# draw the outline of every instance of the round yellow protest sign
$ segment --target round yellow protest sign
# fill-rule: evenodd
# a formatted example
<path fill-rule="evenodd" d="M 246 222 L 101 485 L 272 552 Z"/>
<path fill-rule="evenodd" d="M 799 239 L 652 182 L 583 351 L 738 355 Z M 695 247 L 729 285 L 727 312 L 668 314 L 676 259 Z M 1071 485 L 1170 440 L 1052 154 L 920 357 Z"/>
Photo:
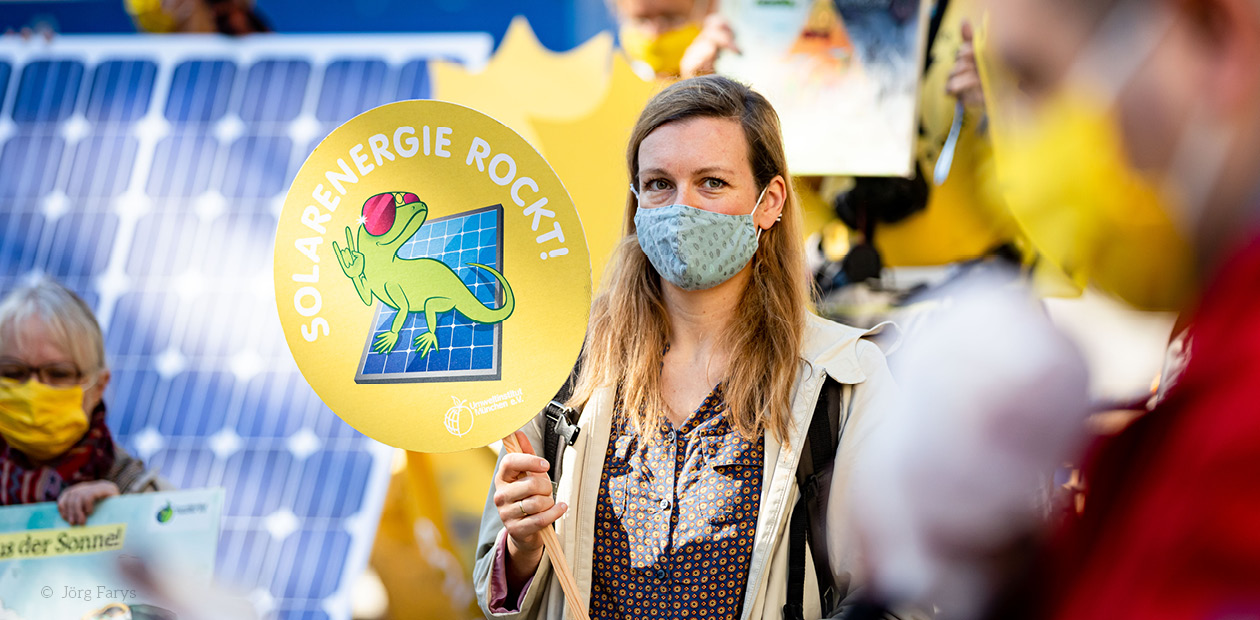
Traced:
<path fill-rule="evenodd" d="M 301 372 L 325 403 L 352 427 L 381 442 L 414 451 L 445 452 L 486 445 L 520 427 L 545 406 L 568 377 L 580 351 L 590 307 L 590 261 L 581 223 L 567 191 L 546 161 L 514 131 L 473 109 L 441 101 L 407 101 L 380 106 L 347 122 L 323 140 L 300 169 L 284 202 L 274 249 L 275 294 L 285 336 Z"/>

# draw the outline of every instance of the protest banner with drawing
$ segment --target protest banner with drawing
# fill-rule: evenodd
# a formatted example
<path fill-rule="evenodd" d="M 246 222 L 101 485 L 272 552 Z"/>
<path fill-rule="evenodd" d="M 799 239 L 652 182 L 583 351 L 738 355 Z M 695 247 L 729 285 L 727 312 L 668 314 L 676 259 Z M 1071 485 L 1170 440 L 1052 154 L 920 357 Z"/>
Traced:
<path fill-rule="evenodd" d="M 429 100 L 392 103 L 363 113 L 333 131 L 313 152 L 294 179 L 280 218 L 274 252 L 274 277 L 277 306 L 291 352 L 307 381 L 334 412 L 362 433 L 389 445 L 420 452 L 447 452 L 487 445 L 520 427 L 550 400 L 568 376 L 582 345 L 591 297 L 590 261 L 580 219 L 566 190 L 547 162 L 520 135 L 489 117 L 457 104 Z"/>
<path fill-rule="evenodd" d="M 716 66 L 718 72 L 749 83 L 771 101 L 780 116 L 791 170 L 798 175 L 911 176 L 916 143 L 918 90 L 924 61 L 930 3 L 923 0 L 723 0 L 720 11 L 729 22 L 742 53 L 722 55 Z"/>

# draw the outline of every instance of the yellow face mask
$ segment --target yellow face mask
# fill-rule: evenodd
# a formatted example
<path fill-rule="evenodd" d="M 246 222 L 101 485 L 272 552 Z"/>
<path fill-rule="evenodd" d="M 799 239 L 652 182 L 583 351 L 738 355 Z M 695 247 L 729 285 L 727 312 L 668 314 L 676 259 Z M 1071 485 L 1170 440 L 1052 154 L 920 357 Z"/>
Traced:
<path fill-rule="evenodd" d="M 631 58 L 647 64 L 659 76 L 677 76 L 681 73 L 680 63 L 687 49 L 699 34 L 701 29 L 698 23 L 690 23 L 657 35 L 646 34 L 641 30 L 629 25 L 622 25 L 619 34 L 622 47 Z"/>
<path fill-rule="evenodd" d="M 1113 111 L 1117 84 L 1124 84 L 1136 63 L 1111 76 L 1110 95 L 1069 79 L 1068 84 L 1032 114 L 1018 115 L 1017 87 L 991 53 L 985 22 L 976 34 L 976 58 L 987 101 L 997 177 L 1009 210 L 1042 257 L 1059 267 L 1081 288 L 1088 282 L 1137 308 L 1147 310 L 1182 310 L 1195 293 L 1193 253 L 1184 230 L 1172 218 L 1185 213 L 1183 201 L 1170 190 L 1171 184 L 1149 178 L 1130 165 Z M 1129 53 L 1144 60 L 1159 42 L 1160 25 L 1156 22 L 1134 41 Z M 1099 54 L 1090 54 L 1091 62 L 1100 63 Z"/>
<path fill-rule="evenodd" d="M 161 0 L 125 0 L 124 6 L 140 30 L 152 33 L 166 33 L 175 32 L 179 25 L 174 15 L 163 8 Z"/>
<path fill-rule="evenodd" d="M 1117 125 L 1105 106 L 1082 95 L 1066 91 L 1044 105 L 1034 120 L 1012 128 L 1003 153 L 999 153 L 999 177 L 1012 214 L 1041 253 L 1082 284 L 1087 281 L 1142 310 L 1181 310 L 1194 294 L 1194 260 L 1190 244 L 1170 216 L 1178 212 L 1170 192 L 1130 167 Z"/>
<path fill-rule="evenodd" d="M 9 445 L 38 461 L 47 461 L 63 454 L 83 437 L 89 426 L 89 419 L 83 408 L 84 390 L 82 386 L 52 387 L 33 379 L 22 383 L 0 378 L 0 434 Z"/>

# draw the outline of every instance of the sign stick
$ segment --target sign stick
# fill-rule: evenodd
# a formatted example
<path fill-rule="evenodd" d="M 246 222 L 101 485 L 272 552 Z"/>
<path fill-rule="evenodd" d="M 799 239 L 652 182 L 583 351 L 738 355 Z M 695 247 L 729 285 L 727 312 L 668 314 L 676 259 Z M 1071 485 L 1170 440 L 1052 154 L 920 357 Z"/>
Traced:
<path fill-rule="evenodd" d="M 559 580 L 569 609 L 576 620 L 589 620 L 589 615 L 582 605 L 578 593 L 578 587 L 575 580 L 570 571 L 555 531 L 552 527 L 548 526 L 541 531 L 544 547 Z M 504 438 L 503 444 L 508 453 L 521 453 L 522 451 L 516 440 L 515 433 Z"/>

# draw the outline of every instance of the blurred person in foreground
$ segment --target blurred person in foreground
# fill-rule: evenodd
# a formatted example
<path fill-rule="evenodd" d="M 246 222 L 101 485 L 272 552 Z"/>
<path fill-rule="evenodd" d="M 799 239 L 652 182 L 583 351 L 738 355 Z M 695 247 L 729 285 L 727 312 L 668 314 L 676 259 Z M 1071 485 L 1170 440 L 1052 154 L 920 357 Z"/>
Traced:
<path fill-rule="evenodd" d="M 939 449 L 923 462 L 905 448 L 882 453 L 911 464 L 908 475 L 886 480 L 881 494 L 905 500 L 901 523 L 864 518 L 877 590 L 888 599 L 936 599 L 945 618 L 1260 618 L 1260 354 L 1260 48 L 1260 2 L 1253 0 L 1005 0 L 991 4 L 990 48 L 1007 74 L 988 83 L 1015 87 L 985 94 L 992 108 L 1015 98 L 1019 113 L 998 146 L 999 171 L 1017 217 L 1050 259 L 1088 275 L 1093 284 L 1140 308 L 1180 310 L 1189 331 L 1188 363 L 1157 405 L 1113 437 L 1103 438 L 1087 450 L 1083 471 L 1086 493 L 1079 515 L 1073 509 L 1024 555 L 1013 531 L 952 529 L 967 506 L 984 505 L 989 519 L 1028 498 L 1015 492 L 992 502 L 1014 459 L 1036 460 L 1045 450 L 1012 451 L 1010 437 L 1042 436 L 1062 450 L 1071 447 L 1069 430 L 1081 422 L 1069 399 L 1028 400 L 1010 416 L 991 416 L 982 443 L 966 454 Z M 915 491 L 942 487 L 955 491 L 944 508 L 928 505 Z M 967 565 L 970 577 L 962 588 L 940 588 L 957 575 L 941 567 Z M 855 488 L 855 505 L 881 495 Z M 1060 430 L 1043 425 L 1061 405 Z"/>
<path fill-rule="evenodd" d="M 1010 609 L 996 614 L 1061 618 L 1193 618 L 1260 617 L 1260 328 L 1260 3 L 1256 0 L 1005 0 L 992 6 L 993 48 L 1041 119 L 1023 144 L 1047 166 L 1072 162 L 1043 172 L 1063 175 L 1059 182 L 1083 184 L 1093 196 L 1063 210 L 1066 222 L 1106 218 L 1097 242 L 1128 268 L 1127 281 L 1150 284 L 1144 299 L 1141 288 L 1127 292 L 1136 304 L 1176 308 L 1184 313 L 1189 343 L 1187 365 L 1156 407 L 1115 437 L 1092 450 L 1083 472 L 1088 490 L 1082 515 L 1057 531 L 1029 577 L 1009 593 Z M 1108 188 L 1092 187 L 1097 170 L 1128 170 Z M 1139 225 L 1146 242 L 1157 242 L 1147 250 L 1131 231 Z M 1057 158 L 1047 151 L 1066 148 L 1078 156 Z M 1095 159 L 1117 152 L 1115 167 Z"/>
<path fill-rule="evenodd" d="M 165 483 L 115 443 L 107 425 L 103 394 L 111 376 L 105 362 L 103 339 L 98 323 L 87 305 L 76 294 L 48 278 L 12 290 L 0 302 L 0 506 L 57 501 L 60 515 L 71 525 L 83 525 L 99 501 L 117 494 L 159 490 Z"/>

